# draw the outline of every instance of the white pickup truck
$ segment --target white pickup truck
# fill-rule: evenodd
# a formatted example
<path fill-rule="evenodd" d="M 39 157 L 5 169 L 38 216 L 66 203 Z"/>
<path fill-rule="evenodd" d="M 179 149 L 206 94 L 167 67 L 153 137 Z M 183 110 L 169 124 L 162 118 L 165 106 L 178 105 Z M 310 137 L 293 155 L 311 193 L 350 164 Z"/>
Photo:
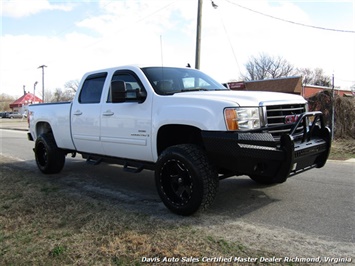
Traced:
<path fill-rule="evenodd" d="M 64 166 L 66 154 L 74 156 L 79 152 L 88 163 L 97 164 L 103 161 L 123 165 L 124 171 L 139 172 L 144 169 L 154 170 L 157 190 L 163 202 L 172 212 L 182 215 L 190 215 L 198 210 L 207 208 L 214 200 L 220 179 L 238 175 L 247 175 L 256 182 L 263 184 L 282 183 L 289 177 L 315 167 L 320 168 L 326 163 L 331 145 L 329 128 L 325 126 L 321 112 L 307 112 L 307 102 L 300 96 L 288 94 L 267 92 L 232 91 L 198 70 L 188 68 L 124 66 L 90 72 L 83 76 L 73 102 L 48 104 L 38 104 L 29 106 L 29 127 L 28 138 L 35 143 L 34 152 L 38 168 L 45 174 L 59 173 Z"/>

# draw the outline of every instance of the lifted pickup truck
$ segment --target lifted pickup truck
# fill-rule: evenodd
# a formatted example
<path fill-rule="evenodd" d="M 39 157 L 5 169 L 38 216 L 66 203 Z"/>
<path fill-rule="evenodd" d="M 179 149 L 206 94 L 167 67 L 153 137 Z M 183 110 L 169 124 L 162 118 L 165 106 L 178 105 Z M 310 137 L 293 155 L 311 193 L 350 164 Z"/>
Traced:
<path fill-rule="evenodd" d="M 231 91 L 200 71 L 188 68 L 123 66 L 95 71 L 85 74 L 81 81 L 74 100 L 67 103 L 44 104 L 30 105 L 29 110 L 29 139 L 35 142 L 34 152 L 38 168 L 45 174 L 59 173 L 64 165 L 66 155 L 79 153 L 90 163 L 96 164 L 104 161 L 123 165 L 123 169 L 130 172 L 139 172 L 145 169 L 154 170 L 157 190 L 163 202 L 172 212 L 182 215 L 189 215 L 201 209 L 206 209 L 214 200 L 220 179 L 238 175 L 247 175 L 256 182 L 263 184 L 283 183 L 289 177 L 315 167 L 320 168 L 326 163 L 331 145 L 330 130 L 325 126 L 321 112 L 307 112 L 307 102 L 300 96 L 280 93 L 240 91 Z"/>

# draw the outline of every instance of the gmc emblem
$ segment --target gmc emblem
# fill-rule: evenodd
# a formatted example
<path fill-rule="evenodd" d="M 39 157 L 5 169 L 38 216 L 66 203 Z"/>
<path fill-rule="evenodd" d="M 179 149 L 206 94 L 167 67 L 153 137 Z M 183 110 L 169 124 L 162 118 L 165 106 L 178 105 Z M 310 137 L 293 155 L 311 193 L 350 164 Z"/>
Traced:
<path fill-rule="evenodd" d="M 296 122 L 297 122 L 300 116 L 301 115 L 289 115 L 285 116 L 285 122 L 283 123 L 288 124 L 292 124 Z"/>

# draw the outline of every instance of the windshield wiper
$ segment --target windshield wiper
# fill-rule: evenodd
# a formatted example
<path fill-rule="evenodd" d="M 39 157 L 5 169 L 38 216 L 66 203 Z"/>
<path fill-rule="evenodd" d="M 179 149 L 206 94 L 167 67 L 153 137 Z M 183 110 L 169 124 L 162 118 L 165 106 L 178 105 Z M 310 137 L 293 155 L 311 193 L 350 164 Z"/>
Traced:
<path fill-rule="evenodd" d="M 204 88 L 194 88 L 192 89 L 182 89 L 181 92 L 198 91 L 208 91 L 208 89 Z"/>

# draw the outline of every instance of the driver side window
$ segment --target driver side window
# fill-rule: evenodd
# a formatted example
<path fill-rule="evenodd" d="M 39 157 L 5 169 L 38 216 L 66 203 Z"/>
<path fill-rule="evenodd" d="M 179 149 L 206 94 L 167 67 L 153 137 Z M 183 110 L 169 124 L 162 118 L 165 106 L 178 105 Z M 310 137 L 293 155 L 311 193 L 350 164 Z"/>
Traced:
<path fill-rule="evenodd" d="M 138 77 L 133 73 L 129 71 L 116 71 L 112 77 L 112 81 L 118 81 L 116 80 L 125 81 L 126 93 L 125 95 L 126 101 L 139 101 L 142 99 L 137 96 L 143 94 L 146 92 Z M 110 98 L 111 97 L 111 93 L 109 93 L 108 97 L 107 102 L 112 102 Z"/>

